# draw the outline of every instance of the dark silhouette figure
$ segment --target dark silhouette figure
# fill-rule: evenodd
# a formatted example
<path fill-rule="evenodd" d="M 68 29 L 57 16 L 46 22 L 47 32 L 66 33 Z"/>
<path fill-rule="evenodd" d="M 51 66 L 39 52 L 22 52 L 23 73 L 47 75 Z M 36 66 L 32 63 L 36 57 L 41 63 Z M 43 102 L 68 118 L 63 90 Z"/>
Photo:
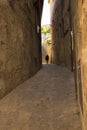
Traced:
<path fill-rule="evenodd" d="M 48 65 L 49 59 L 48 53 L 45 57 L 46 62 Z"/>

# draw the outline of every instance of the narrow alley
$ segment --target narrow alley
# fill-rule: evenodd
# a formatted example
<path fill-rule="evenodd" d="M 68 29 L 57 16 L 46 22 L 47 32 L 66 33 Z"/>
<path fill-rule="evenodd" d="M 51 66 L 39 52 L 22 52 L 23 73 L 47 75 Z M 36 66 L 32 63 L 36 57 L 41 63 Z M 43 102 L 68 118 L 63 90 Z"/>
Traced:
<path fill-rule="evenodd" d="M 10 93 L 3 98 L 0 102 L 0 130 L 81 130 L 81 125 L 79 112 L 75 97 L 75 91 L 74 78 L 73 73 L 67 69 L 56 65 L 52 65 L 48 64 L 50 65 L 43 65 L 42 69 L 33 77 L 26 81 L 15 89 Z"/>

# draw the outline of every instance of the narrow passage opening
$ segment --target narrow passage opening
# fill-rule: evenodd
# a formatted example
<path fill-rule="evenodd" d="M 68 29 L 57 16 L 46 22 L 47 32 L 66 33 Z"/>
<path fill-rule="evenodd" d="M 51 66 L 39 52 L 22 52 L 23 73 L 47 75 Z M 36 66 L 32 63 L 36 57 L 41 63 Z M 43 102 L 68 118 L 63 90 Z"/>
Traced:
<path fill-rule="evenodd" d="M 50 5 L 47 0 L 44 0 L 44 3 L 42 16 L 41 27 L 42 41 L 42 63 L 44 64 L 48 63 L 49 65 L 51 62 L 51 44 L 52 46 L 51 41 L 51 35 L 50 31 L 51 33 L 50 22 Z"/>

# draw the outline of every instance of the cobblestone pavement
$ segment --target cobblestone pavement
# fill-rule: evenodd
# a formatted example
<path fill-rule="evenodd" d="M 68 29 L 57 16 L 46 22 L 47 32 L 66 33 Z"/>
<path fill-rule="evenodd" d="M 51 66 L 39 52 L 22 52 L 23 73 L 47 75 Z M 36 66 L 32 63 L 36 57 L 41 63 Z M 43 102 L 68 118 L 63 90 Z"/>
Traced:
<path fill-rule="evenodd" d="M 43 67 L 36 75 L 19 86 L 6 96 L 0 101 L 0 130 L 81 130 L 81 125 L 78 108 L 75 100 L 75 96 L 74 83 L 73 73 L 72 73 L 66 69 L 55 65 L 43 65 Z"/>

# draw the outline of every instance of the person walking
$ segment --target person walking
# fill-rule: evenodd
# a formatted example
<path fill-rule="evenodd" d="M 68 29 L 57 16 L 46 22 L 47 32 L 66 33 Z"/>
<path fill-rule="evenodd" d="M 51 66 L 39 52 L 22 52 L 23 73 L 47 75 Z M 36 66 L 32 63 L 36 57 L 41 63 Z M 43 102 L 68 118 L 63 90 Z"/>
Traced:
<path fill-rule="evenodd" d="M 48 53 L 45 57 L 46 62 L 48 65 L 49 59 Z"/>

